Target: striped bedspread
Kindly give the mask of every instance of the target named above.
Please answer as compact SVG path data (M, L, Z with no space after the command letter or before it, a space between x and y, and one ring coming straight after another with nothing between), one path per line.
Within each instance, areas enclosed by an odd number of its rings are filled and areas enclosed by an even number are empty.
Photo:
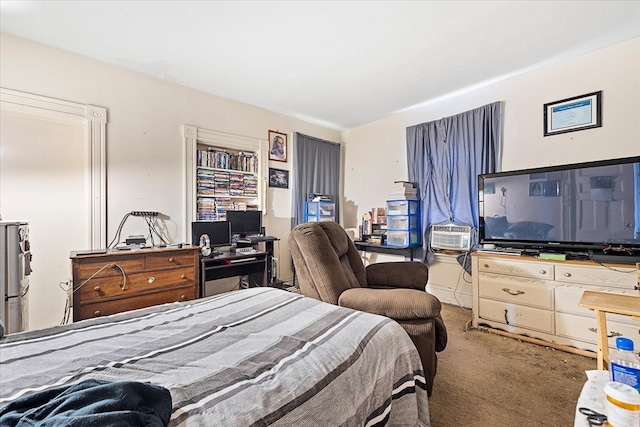
M286 291L270 288L252 288L185 303L168 304L43 330L10 335L0 340L0 406L32 393L93 378L110 381L134 380L160 385L170 390L173 405L170 426L298 426L302 427L365 426L429 426L429 413L422 369L417 352L403 328L389 319L327 304Z

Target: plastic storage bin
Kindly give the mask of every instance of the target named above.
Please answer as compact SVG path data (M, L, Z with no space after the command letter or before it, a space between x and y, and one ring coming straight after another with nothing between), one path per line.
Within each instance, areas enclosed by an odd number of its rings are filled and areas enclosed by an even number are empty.
M388 229L387 234L386 245L389 246L407 247L411 246L415 246L420 244L420 234L419 230L403 231L389 231Z
M418 214L419 210L419 201L414 199L399 199L397 200L387 200L387 216L392 215L414 215Z
M418 229L419 225L419 220L417 215L393 215L387 217L387 229L392 230L407 230Z
M317 202L305 202L305 222L333 221L335 220L335 203L331 202L315 201Z

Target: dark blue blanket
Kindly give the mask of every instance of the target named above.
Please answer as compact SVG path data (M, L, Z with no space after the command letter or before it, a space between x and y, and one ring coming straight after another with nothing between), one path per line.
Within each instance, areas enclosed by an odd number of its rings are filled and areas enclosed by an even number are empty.
M34 426L84 426L146 426L153 427L167 426L172 411L172 401L169 391L162 387L148 383L134 382L112 382L90 379L74 385L61 387L36 393L17 400L0 409L0 426L15 426L19 427Z

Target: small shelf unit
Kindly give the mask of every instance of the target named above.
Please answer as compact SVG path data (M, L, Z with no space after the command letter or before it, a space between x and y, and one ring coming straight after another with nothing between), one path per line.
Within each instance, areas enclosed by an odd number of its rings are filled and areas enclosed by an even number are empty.
M328 201L312 201L308 202L305 202L305 222L335 221L335 203Z
M185 147L186 193L187 219L186 230L190 230L192 221L209 221L226 220L226 210L239 210L262 209L266 192L267 150L267 142L262 140L184 125L183 136Z
M386 246L403 247L413 247L421 245L420 209L419 200L415 199L392 199L387 201L387 215L386 220L387 224L386 241Z

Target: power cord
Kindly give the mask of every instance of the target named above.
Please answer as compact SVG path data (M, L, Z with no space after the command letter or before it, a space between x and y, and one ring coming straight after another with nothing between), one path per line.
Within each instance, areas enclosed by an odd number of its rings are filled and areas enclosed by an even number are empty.
M152 246L155 247L154 234L161 240L164 245L168 245L168 242L159 231L156 226L159 213L151 211L132 211L125 214L120 223L116 231L116 234L113 240L109 244L106 248L112 248L114 244L121 242L121 232L124 225L130 216L140 217L144 219L147 225L149 231L149 235L147 238L151 240Z
M116 263L108 263L103 266L82 282L79 286L74 289L72 287L68 282L59 282L59 287L68 294L66 301L64 310L63 317L61 324L67 324L69 321L71 308L70 301L70 297L85 285L97 275L103 271L108 268L117 268L120 272L122 276L122 283L120 284L120 288L123 292L126 288L127 280L125 271L121 266ZM67 285L66 290L62 285Z

